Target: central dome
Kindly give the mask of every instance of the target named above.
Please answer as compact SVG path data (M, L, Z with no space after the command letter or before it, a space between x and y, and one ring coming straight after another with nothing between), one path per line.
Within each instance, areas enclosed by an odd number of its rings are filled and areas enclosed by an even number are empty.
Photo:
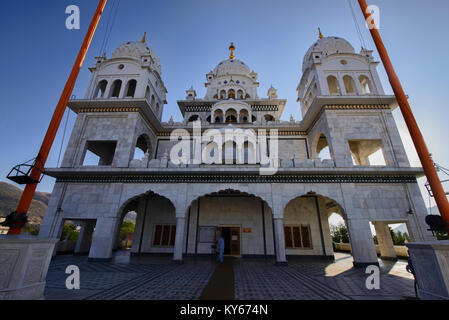
M308 68L311 61L312 56L312 52L321 52L325 56L337 53L355 53L355 51L351 44L346 40L342 38L338 37L324 37L320 39L311 46L304 57L303 62L302 71L304 72Z
M217 65L213 71L214 74L218 77L228 75L243 75L247 76L251 73L251 69L243 62L237 59L228 59L221 62Z

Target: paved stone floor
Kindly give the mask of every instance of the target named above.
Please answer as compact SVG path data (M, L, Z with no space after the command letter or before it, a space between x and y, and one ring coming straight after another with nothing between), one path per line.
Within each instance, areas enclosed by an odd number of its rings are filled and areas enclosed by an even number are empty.
M49 269L45 294L45 299L133 300L151 299L176 300L194 300L199 298L215 270L216 264L214 258L185 258L184 265L173 264L170 257L130 257L128 252L118 251L111 263L87 262L87 257L71 256L57 256L52 262ZM352 258L349 254L335 253L335 261L326 261L315 259L290 259L287 267L277 267L271 259L233 259L234 277L234 299L291 300L330 300L367 299L407 299L414 298L413 277L405 271L406 261L391 262L379 260L381 273L379 290L368 290L365 286L367 275L364 269L357 269L352 267ZM80 269L80 290L66 290L65 283L67 276L64 271L68 265L77 265Z

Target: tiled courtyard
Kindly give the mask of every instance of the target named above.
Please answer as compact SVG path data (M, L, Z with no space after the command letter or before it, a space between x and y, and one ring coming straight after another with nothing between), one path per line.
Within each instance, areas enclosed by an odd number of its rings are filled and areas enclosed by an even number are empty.
M215 271L216 265L215 259L209 257L185 258L184 264L173 264L170 257L130 257L128 252L118 251L111 263L87 262L87 257L71 256L57 256L52 262L49 269L45 294L45 299L131 300L180 300L194 300L199 298ZM349 254L335 253L335 261L327 261L315 259L290 259L288 266L275 266L272 259L232 259L231 267L234 275L234 298L246 300L256 299L269 300L339 300L362 299L409 299L414 297L413 277L405 271L406 261L401 260L393 262L379 260L381 268L380 290L368 290L365 285L367 275L364 268L358 269L352 267L352 258ZM68 265L77 265L80 269L80 290L66 290L65 283L67 276L64 271Z

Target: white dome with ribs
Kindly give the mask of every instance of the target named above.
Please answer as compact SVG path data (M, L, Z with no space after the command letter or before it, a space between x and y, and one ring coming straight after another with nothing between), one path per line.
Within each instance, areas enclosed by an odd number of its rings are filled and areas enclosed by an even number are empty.
M338 37L325 37L320 39L311 46L304 57L303 62L302 68L302 72L305 72L309 67L311 63L312 59L312 52L321 52L325 56L337 53L355 53L355 51L351 44L346 40L342 38Z

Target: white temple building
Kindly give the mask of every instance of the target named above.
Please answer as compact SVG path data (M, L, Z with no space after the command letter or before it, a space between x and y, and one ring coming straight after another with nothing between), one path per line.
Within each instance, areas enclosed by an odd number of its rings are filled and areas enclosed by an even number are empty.
M45 173L57 179L40 231L39 237L60 237L65 221L77 221L83 225L75 253L88 253L90 260L109 260L118 245L118 233L125 214L134 210L137 214L132 254L169 254L179 263L185 255L211 255L211 248L220 232L225 236L225 254L244 257L272 257L277 264L285 264L292 257L311 256L333 259L333 248L328 219L333 212L342 216L348 229L355 265L373 264L378 261L369 223L374 223L382 257L396 258L388 224L405 223L412 241L430 240L432 236L424 221L427 212L416 179L424 174L422 168L411 167L392 114L397 105L395 97L384 93L371 51L366 49L356 52L351 44L340 37L320 37L305 54L302 65L302 75L297 88L302 120L280 121L286 102L272 85L265 95L259 92L258 74L234 56L235 47L231 44L229 58L218 63L206 76L206 93L202 99L193 87L186 91L186 98L177 102L184 119L180 122L162 122L167 92L162 76L161 64L156 54L143 40L121 44L109 57L97 57L85 98L70 100L69 105L77 117L61 166L57 168L46 168Z

